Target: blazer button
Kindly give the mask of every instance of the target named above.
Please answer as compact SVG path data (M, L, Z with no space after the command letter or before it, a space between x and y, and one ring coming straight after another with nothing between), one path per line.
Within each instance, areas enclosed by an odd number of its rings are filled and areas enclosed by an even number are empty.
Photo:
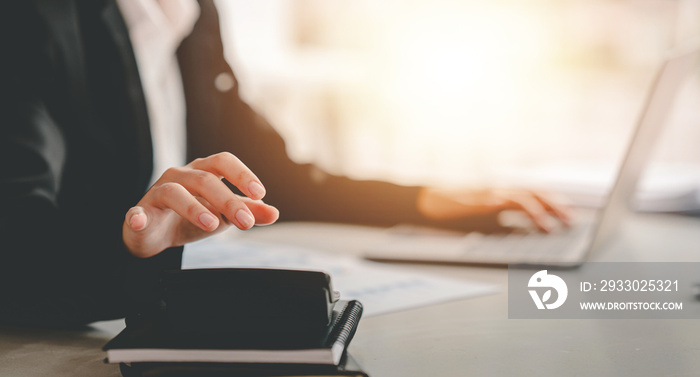
M222 72L216 76L215 81L214 79L214 84L217 90L221 92L226 92L232 89L235 85L235 81L233 75L227 72Z

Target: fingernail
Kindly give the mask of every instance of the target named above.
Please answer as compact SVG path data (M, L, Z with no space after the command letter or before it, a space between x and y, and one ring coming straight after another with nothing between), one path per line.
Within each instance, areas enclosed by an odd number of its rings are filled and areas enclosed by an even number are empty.
M216 218L212 215L208 213L201 213L198 218L200 222L205 228L209 229L213 228L216 222Z
M255 181L253 181L249 183L248 188L250 193L256 198L263 198L266 192L262 185Z
M147 219L146 215L143 213L137 213L131 217L130 222L129 224L132 229L138 231L138 230L142 230L146 225Z
M235 216L238 221L244 228L248 228L254 225L254 218L246 211L242 209L237 211Z

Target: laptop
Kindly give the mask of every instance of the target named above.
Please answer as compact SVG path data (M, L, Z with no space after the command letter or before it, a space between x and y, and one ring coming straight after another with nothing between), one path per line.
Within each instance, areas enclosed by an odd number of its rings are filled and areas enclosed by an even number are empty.
M671 109L676 95L684 80L693 69L698 69L700 61L700 39L669 52L659 70L647 97L613 186L603 207L597 210L581 211L572 226L553 233L531 233L483 234L475 232L457 236L432 233L422 229L402 227L388 229L385 239L368 247L364 254L367 259L381 261L490 265L506 265L510 264L561 267L576 267L585 261L592 251L599 249L616 231L629 207L638 182L650 157L652 148Z

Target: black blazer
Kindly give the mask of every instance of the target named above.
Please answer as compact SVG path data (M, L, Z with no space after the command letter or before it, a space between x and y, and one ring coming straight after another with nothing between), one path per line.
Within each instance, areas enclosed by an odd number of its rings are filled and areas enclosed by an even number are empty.
M123 315L128 299L124 282L130 266L148 271L152 268L178 267L180 250L172 250L150 260L136 260L127 253L120 238L124 213L144 195L152 172L152 151L147 111L133 51L123 19L114 0L12 0L0 6L2 64L0 71L0 139L2 171L0 191L0 319L30 323L52 319L57 323L81 323ZM337 221L387 225L399 222L422 222L414 206L417 190L378 182L360 182L329 175L314 181L314 166L295 164L286 156L284 143L277 133L238 96L237 85L222 93L213 83L219 73L233 74L223 57L218 18L212 0L200 0L201 17L178 51L187 107L188 157L193 158L223 151L233 152L257 174L267 188L266 202L279 207L282 220ZM133 293L148 285L131 276L126 277Z

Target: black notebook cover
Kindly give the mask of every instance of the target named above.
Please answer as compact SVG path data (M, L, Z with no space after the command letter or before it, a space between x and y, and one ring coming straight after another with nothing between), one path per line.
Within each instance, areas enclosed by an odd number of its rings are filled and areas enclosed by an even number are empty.
M216 363L145 363L121 364L120 368L123 377L257 377L319 376L346 376L369 377L349 354L345 354L338 365L310 365L288 364L238 364Z
M130 325L103 347L107 354L107 361L111 363L143 363L147 362L176 363L277 363L300 364L319 364L338 365L357 328L362 312L362 304L357 300L341 301L335 305L332 322L324 336L312 338L279 336L273 333L261 334L254 336L231 336L224 339L190 339L170 332L163 321L145 321L134 325Z

